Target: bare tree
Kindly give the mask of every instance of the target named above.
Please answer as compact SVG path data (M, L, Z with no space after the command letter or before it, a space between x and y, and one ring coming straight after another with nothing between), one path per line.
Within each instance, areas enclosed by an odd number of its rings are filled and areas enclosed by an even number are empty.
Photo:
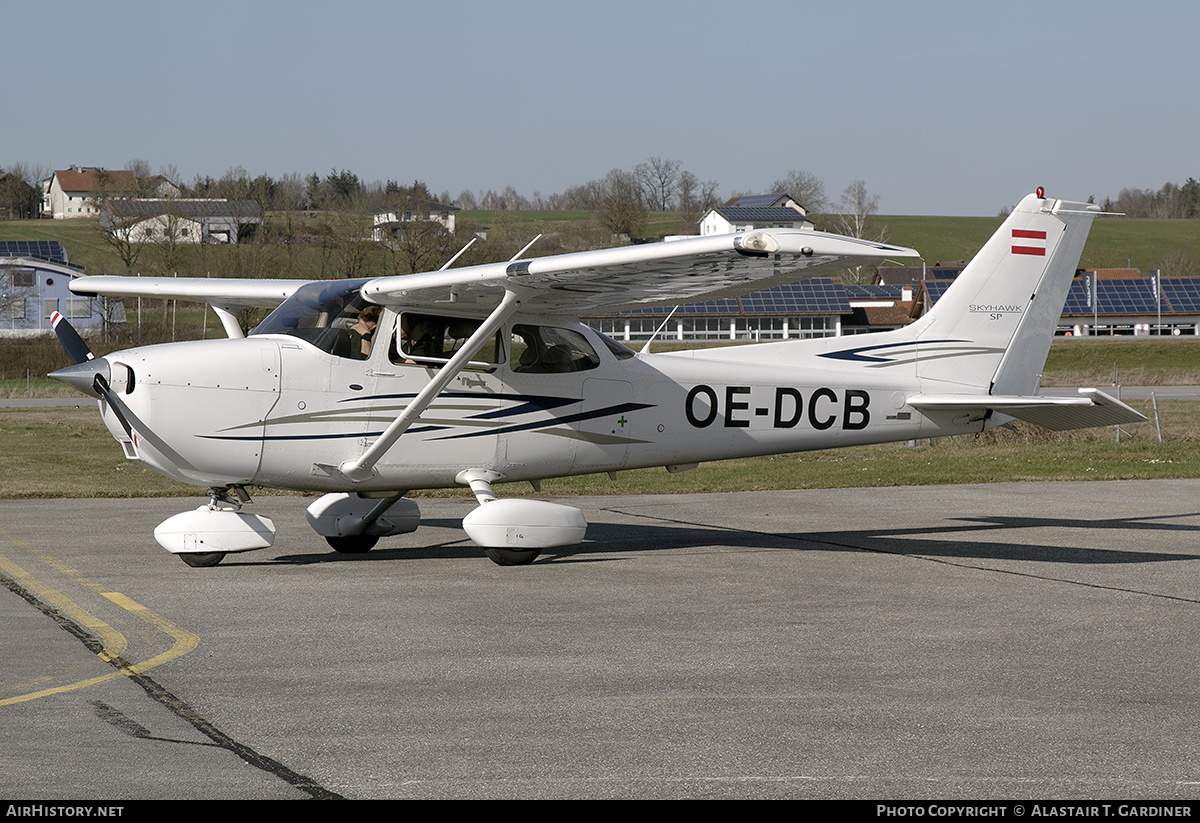
M679 161L664 159L660 157L653 157L635 167L633 175L644 191L645 200L651 209L658 211L669 211L676 191L676 185L680 175L681 165Z
M858 180L849 185L842 195L839 214L835 215L834 222L839 233L858 238L867 239L869 218L878 212L878 197L869 195L864 181Z
M824 182L811 173L801 170L791 170L783 177L775 181L772 185L772 191L777 192L787 193L811 215L825 212L829 206L824 187Z
M29 279L27 283L21 281L21 274L14 272L14 268L4 264L0 269L0 321L9 321L13 326L23 315L23 308L29 288L33 283L32 274L26 275Z
M833 229L838 233L858 238L874 240L878 242L885 242L889 233L886 226L875 228L870 219L878 212L878 197L869 194L865 182L861 180L857 180L847 187L842 196L840 206L840 213L832 217ZM874 269L861 266L848 270L847 279L853 283L862 283L873 276Z
M41 181L46 174L41 167L32 166L22 163L16 163L4 168L0 168L0 213L10 218L26 219L36 217L41 209Z
M126 169L133 175L133 189L128 194L137 197L147 197L152 196L153 176L150 163L143 159L135 159L127 162Z
M647 216L647 209L643 196L643 189L634 175L620 169L613 169L603 180L599 207L600 213L599 218L602 225L614 234L635 237L644 227Z

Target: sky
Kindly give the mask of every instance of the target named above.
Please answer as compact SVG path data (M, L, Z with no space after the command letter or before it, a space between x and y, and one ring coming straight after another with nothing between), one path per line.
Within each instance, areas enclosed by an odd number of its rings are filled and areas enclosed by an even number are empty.
M428 2L213 0L196 3L0 0L6 99L0 129L0 168L19 162L52 170L77 165L121 168L142 159L156 172L173 167L182 182L240 167L254 176L351 171L364 181L424 181L434 193L515 189L527 197L556 193L655 157L674 160L722 193L764 192L793 169L816 175L833 201L855 180L863 180L882 214L992 216L1041 185L1050 197L1115 199L1122 188L1153 189L1200 175L1200 77L1195 52L1200 6L1195 0L1001 2L669 2Z

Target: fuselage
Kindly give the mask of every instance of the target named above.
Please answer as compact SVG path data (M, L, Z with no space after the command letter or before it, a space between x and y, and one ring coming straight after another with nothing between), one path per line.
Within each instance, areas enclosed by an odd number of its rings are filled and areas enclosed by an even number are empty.
M113 410L105 408L105 421L130 459L185 482L207 486L238 484L321 491L376 491L454 486L460 471L471 467L495 471L510 481L658 466L679 467L712 460L848 446L980 431L986 421L951 415L923 415L905 404L921 387L909 369L838 368L845 360L829 354L887 339L887 334L745 346L733 350L638 355L575 321L540 316L514 317L474 364L461 372L376 465L373 478L353 484L335 470L343 461L360 456L442 366L438 358L408 355L397 312L383 311L369 353L307 334L265 333L239 339L184 342L132 349L108 355L114 389L132 425L128 435ZM441 314L449 341L457 319L469 325L473 318Z

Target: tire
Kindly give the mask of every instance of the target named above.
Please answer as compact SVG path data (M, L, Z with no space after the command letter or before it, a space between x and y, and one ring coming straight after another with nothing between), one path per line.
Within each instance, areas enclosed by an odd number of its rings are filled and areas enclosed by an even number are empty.
M338 553L355 554L365 553L371 550L379 540L378 536L372 535L353 535L351 536L329 536L325 537L328 544Z
M226 552L187 552L176 555L190 567L210 567L218 565L226 556Z
M540 549L522 550L517 550L501 548L484 548L483 551L488 558L498 565L505 566L515 566L531 564L539 555Z

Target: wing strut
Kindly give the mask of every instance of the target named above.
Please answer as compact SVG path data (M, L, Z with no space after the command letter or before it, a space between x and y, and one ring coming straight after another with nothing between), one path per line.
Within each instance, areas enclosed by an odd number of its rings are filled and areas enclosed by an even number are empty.
M497 330L520 306L522 299L514 288L508 287L500 303L449 361L417 395L369 448L357 458L345 461L338 466L338 472L352 482L360 482L375 476L374 466L382 456L420 416L429 405L459 373Z

